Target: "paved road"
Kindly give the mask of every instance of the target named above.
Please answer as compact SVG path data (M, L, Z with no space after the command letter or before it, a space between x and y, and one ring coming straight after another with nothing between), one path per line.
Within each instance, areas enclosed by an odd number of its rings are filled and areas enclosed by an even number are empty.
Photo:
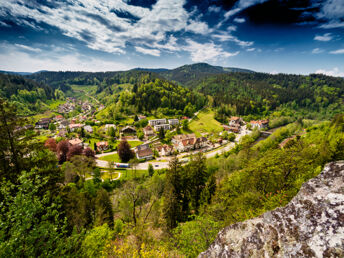
M167 161L159 162L149 161L141 163L140 162L136 168L136 169L141 170L147 170L150 163L151 164L153 165L154 169L161 169L168 168L168 164L171 157L163 157L162 159ZM231 142L227 144L218 148L207 153L205 153L206 158L210 158L215 156L217 154L221 154L228 151L234 147L235 143ZM236 137L235 142L239 142L240 139L245 135L249 134L251 132L244 129ZM106 161L101 160L97 159L96 162L98 167L108 167L108 162ZM110 153L100 154L96 155L97 158L100 157L113 154L118 152L112 152ZM183 156L188 155L188 153L182 153L177 156L180 160ZM186 161L189 159L187 158L182 159Z

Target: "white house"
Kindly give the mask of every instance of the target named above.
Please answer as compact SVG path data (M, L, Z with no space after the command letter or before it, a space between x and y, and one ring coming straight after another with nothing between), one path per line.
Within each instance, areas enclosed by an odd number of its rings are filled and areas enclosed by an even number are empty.
M179 120L177 119L168 119L168 123L172 126L177 125L179 124Z
M149 120L149 125L153 126L162 124L166 124L167 123L165 118L163 119L159 119Z
M160 130L162 127L164 131L169 130L171 129L171 125L169 124L159 124L154 126L155 131L160 131Z
M92 126L88 125L85 125L84 128L85 131L89 133L93 133L93 129Z

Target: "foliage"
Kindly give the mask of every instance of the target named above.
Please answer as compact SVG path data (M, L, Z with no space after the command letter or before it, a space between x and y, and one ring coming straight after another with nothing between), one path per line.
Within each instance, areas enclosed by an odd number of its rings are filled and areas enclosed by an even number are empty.
M134 157L134 154L130 147L130 146L126 140L122 140L118 146L118 154L122 162L127 162L132 158Z

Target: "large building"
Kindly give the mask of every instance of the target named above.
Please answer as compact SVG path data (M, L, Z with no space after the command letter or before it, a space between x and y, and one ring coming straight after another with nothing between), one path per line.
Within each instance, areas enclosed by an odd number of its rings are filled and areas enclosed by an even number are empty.
M164 131L169 130L171 129L171 125L169 124L159 124L154 126L155 131L160 131L161 129L161 127Z
M166 124L167 122L165 118L163 119L159 119L149 120L149 125L153 126L162 124Z
M180 124L179 123L179 120L177 119L168 119L168 123L173 126L176 125Z

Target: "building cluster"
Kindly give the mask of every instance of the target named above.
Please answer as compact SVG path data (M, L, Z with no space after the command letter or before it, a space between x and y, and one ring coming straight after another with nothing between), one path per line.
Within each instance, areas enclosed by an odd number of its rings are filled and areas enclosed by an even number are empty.
M239 133L244 122L243 122L242 118L238 117L231 117L229 121L229 125L228 130L234 133Z
M178 152L182 152L189 151L202 148L207 146L207 143L208 141L206 137L196 137L195 134L180 134L182 135L177 135L172 138L172 142L174 147Z
M175 126L179 124L179 120L177 119L168 119L164 118L162 119L158 119L150 120L148 121L150 126L153 126L155 131L160 131L162 128L164 131L169 130L173 127L171 126Z
M93 107L91 103L87 101L84 102L80 100L76 100L75 98L67 98L67 99L66 103L59 105L58 110L59 113L68 113L76 109L76 106L80 106L82 111L84 112L91 111Z
M255 120L250 121L250 122L252 129L255 128L261 129L268 128L269 123L269 119L264 119L266 120L259 120L255 121Z

